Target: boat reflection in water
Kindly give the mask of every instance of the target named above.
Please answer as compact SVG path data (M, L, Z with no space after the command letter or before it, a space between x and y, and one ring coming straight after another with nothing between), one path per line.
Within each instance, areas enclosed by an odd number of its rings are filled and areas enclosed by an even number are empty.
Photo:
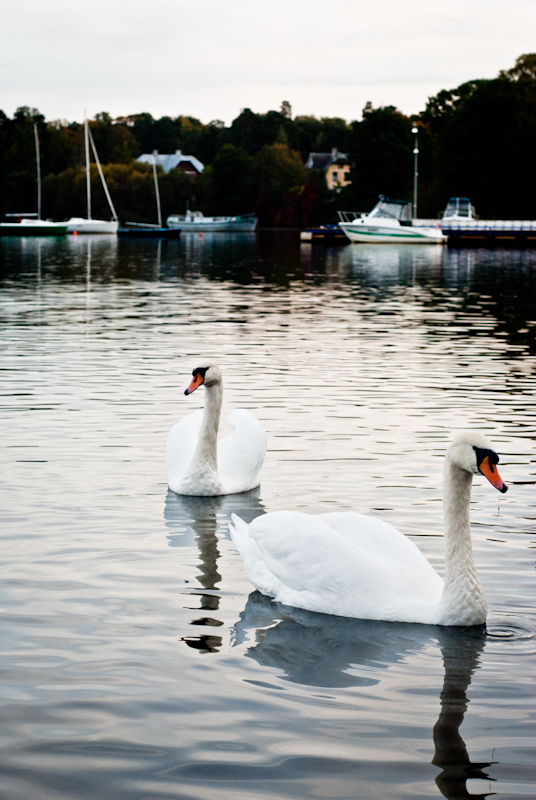
M441 794L450 800L468 798L483 799L488 794L470 794L465 786L468 779L492 780L483 770L494 762L472 763L459 731L468 705L467 692L472 676L479 666L479 657L484 649L486 638L485 626L462 628L379 622L326 615L280 605L257 592L252 592L234 630L234 643L254 640L256 644L248 648L246 655L261 665L282 670L282 679L298 684L335 688L372 686L381 682L377 677L382 668L386 670L416 653L439 643L443 659L444 677L440 698L441 711L432 732L435 751L432 763L443 771L434 779ZM360 668L365 668L367 676L359 674Z
M217 531L219 525L221 534L229 538L228 528L231 513L237 513L245 520L250 522L265 511L260 502L260 486L247 492L227 496L201 497L179 495L168 489L164 511L166 526L170 531L167 537L170 547L197 547L199 555L198 567L201 573L196 577L204 591L192 590L191 594L200 597L201 608L208 614L192 621L192 625L219 628L224 624L208 613L218 611L219 605L218 584L221 580L217 563L220 556ZM211 633L184 637L182 639L187 645L203 652L215 652L222 646L222 638Z

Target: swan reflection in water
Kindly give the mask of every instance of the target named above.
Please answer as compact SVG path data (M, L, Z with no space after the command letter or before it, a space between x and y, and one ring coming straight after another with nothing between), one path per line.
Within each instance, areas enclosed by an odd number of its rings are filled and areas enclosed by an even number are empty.
M300 684L336 688L373 685L380 682L381 677L361 676L348 671L350 667L370 667L374 674L404 660L408 656L431 645L440 644L445 672L440 699L441 710L433 731L435 754L431 762L442 770L435 780L441 794L450 800L483 800L488 794L469 794L466 785L467 778L493 780L483 771L492 762L472 763L459 730L468 706L467 691L485 645L485 625L466 628L379 622L326 615L280 605L254 591L249 597L244 611L234 629L234 639L237 644L249 640L253 629L256 643L245 654L261 665L279 669L285 673L283 679Z
M249 522L265 512L260 500L260 486L247 492L233 495L202 497L179 495L168 489L164 510L165 525L170 530L167 536L170 547L197 547L199 554L199 574L197 578L203 591L192 590L190 594L199 597L201 610L213 613L219 609L220 598L217 592L221 576L218 571L218 560L220 556L217 533L230 539L228 529L231 513L239 513L241 517ZM186 636L181 638L187 645L202 652L217 652L222 644L222 637L211 634ZM221 627L224 623L208 614L192 621L192 625L213 628Z

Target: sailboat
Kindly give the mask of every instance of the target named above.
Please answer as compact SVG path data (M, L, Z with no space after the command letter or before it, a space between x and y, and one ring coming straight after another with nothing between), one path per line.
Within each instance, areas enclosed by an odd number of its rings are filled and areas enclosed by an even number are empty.
M67 232L79 234L117 234L118 226L118 218L112 201L109 193L88 121L86 117L84 121L85 155L86 157L86 182L87 204L87 218L73 217L67 221ZM90 163L89 146L91 142L93 152L103 187L112 215L112 221L92 219L91 212L91 196Z
M158 180L156 166L156 151L154 151L152 164L153 166L153 174L158 224L131 222L127 221L127 225L132 227L118 229L118 235L123 237L136 238L144 237L163 238L178 238L180 235L180 229L174 229L163 227L162 220L160 197Z
M34 131L36 154L37 184L37 213L33 212L25 213L10 213L5 215L6 217L17 218L18 222L12 222L0 223L0 235L5 236L51 236L65 235L66 231L66 223L50 222L51 221L41 219L41 182L40 151L39 138L37 124L34 122Z

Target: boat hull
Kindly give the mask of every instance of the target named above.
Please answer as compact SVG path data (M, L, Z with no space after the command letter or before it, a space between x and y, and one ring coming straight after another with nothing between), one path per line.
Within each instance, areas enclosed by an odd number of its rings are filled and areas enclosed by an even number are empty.
M180 216L169 216L166 221L169 228L174 229L179 229L184 232L254 232L257 224L257 219L254 217L234 218L218 217L187 220Z
M117 232L119 237L132 238L171 238L176 239L180 237L181 229L159 228L120 228Z
M26 220L19 223L0 223L0 236L62 236L66 234L66 223L54 223L42 221L32 221Z
M404 244L445 244L448 238L437 228L423 228L408 226L392 227L341 222L340 227L351 241L355 243L374 243L383 244L387 243Z
M117 234L118 228L118 221L109 221L78 218L72 218L66 223L67 229L67 233L86 234Z

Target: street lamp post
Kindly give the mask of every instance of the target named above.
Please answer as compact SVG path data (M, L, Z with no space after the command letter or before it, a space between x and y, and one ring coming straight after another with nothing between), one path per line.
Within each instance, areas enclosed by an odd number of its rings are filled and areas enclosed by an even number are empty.
M414 157L414 170L413 193L413 219L417 218L417 193L418 171L418 156L419 152L418 145L418 129L415 125L412 129L412 133L414 134L414 147L413 151Z

